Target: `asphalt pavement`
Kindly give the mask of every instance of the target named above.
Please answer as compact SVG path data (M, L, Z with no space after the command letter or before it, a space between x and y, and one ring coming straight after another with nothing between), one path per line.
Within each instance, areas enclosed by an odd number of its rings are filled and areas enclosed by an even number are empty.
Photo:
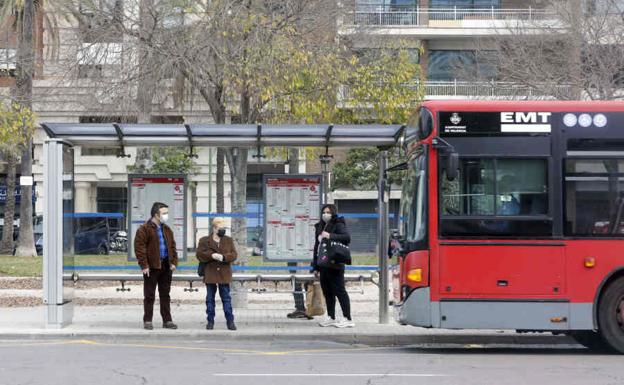
M205 339L195 341L161 340L154 342L143 340L106 340L63 339L59 340L0 341L0 384L29 384L64 385L69 383L90 384L230 384L258 385L303 384L410 384L515 385L519 384L620 385L624 383L624 367L621 356L592 353L576 345L564 346L509 346L487 347L479 345L446 346L442 344L393 347L357 345L313 341L265 342L217 342Z

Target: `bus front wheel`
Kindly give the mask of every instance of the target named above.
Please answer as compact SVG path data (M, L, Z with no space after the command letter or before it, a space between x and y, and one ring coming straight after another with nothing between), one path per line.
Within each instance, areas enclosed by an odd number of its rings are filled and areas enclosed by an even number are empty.
M605 343L619 353L624 353L624 278L619 278L608 286L604 292L600 301L598 311L598 317L599 331Z

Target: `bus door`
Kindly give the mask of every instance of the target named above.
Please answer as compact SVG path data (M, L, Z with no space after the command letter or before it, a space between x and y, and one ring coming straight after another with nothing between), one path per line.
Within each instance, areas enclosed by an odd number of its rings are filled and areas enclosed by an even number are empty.
M622 239L624 235L624 152L618 152L619 159L610 154L596 152L586 155L582 152L578 151L564 160L564 233L567 238L567 255L569 275L584 283L575 286L572 295L573 300L577 302L592 303L601 281L617 267L623 265L622 250Z

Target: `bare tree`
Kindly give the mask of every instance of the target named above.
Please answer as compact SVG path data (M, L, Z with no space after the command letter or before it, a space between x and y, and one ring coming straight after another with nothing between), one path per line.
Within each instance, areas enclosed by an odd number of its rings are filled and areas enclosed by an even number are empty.
M15 99L22 107L32 109L32 89L35 64L34 37L33 37L35 9L34 0L24 0L23 4L21 20L22 25L17 54L17 75L15 91ZM20 229L16 256L37 256L35 245L33 228L32 185L22 185L21 190L20 213ZM22 176L32 176L32 137L30 137L21 155L21 165L20 170Z
M496 68L496 77L498 81L512 83L524 90L524 94L514 97L546 97L564 100L583 99L598 99L611 100L624 98L622 90L624 86L624 4L617 0L584 1L580 0L550 0L545 8L546 12L541 20L525 21L507 21L495 36L478 40L477 50L489 65Z
M92 24L91 35L98 37L86 44L79 38L75 42L79 62L69 55L64 66L76 75L85 62L112 62L109 75L104 68L101 77L88 80L107 95L109 106L119 111L132 110L131 105L139 106L139 116L148 115L148 106L158 106L158 95L166 95L178 78L182 79L181 88L189 91L181 101L180 110L189 104L200 103L206 105L215 123L225 123L227 115L235 116L240 123L255 123L261 119L269 104L279 93L276 87L282 82L280 75L289 68L283 62L294 58L281 47L284 42L297 40L302 48L321 53L333 44L333 31L335 20L331 11L336 2L329 0L317 0L302 2L298 0L214 0L202 2L187 0L172 2L149 0L124 1L124 11L119 22ZM221 148L217 160L224 159L230 172L232 212L246 212L247 148ZM85 23L85 14L96 20L115 20L114 7L102 5L100 1L67 0L72 13L81 23ZM234 217L232 225L232 233L241 256L241 263L246 263L246 218ZM107 36L121 35L119 46L107 40ZM217 181L223 181L223 169L217 175ZM218 208L223 210L223 203L218 201ZM218 199L224 195L218 190ZM116 57L116 49L122 52Z

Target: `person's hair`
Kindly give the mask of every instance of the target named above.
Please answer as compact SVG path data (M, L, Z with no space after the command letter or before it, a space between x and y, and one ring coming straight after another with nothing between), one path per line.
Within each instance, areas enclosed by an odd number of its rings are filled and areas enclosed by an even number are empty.
M333 204L326 204L322 207L321 212L321 216L325 209L329 209L333 217L337 215L337 209L335 205Z
M214 227L216 226L214 225L224 226L225 224L225 219L221 217L215 217L212 219L212 223L211 226Z
M158 214L160 209L163 208L168 208L168 205L164 204L166 203L159 202L155 202L152 207L151 210L151 216L152 218L156 216L156 214Z

